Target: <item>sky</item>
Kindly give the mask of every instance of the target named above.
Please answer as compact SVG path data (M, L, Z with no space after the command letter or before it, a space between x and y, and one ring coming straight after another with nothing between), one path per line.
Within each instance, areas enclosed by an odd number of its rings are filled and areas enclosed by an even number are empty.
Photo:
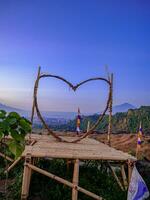
M91 77L107 77L107 71L114 74L114 97L113 101L115 105L127 102L137 106L146 105L150 105L149 85L150 69L150 2L147 0L42 0L28 0L24 1L16 0L0 0L0 102L14 107L31 110L33 89L39 64L43 73L48 73L62 76L74 84ZM84 112L99 112L104 108L108 92L108 88L106 84L102 82L94 82L83 86L75 93L58 80L46 79L40 81L38 99L41 110L64 111L76 111L78 106Z

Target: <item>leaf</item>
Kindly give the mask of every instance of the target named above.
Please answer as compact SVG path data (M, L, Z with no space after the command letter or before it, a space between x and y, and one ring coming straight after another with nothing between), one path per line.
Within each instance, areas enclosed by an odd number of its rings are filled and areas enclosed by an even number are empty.
M25 137L26 133L27 134L24 130L25 129L19 128L18 130L23 137Z
M23 145L20 144L22 143L19 143L13 140L13 141L10 142L8 146L9 146L9 150L15 155L15 159L19 157L22 153L24 149Z
M4 132L0 131L0 141L3 136L3 133Z
M17 119L15 118L7 118L8 123L11 125L15 125L17 123Z
M13 139L17 141L24 141L24 135L18 132L17 130L11 129L10 132Z
M23 117L22 119L24 119L27 123L31 125L32 124L31 121L30 121L27 119Z
M0 110L0 119L4 119L6 116L6 111L2 110Z
M8 117L13 118L20 119L21 118L19 114L15 112L10 112L8 116Z
M20 123L20 125L25 132L30 132L31 130L31 126L26 120L22 118L19 123Z
M4 132L8 132L10 128L9 126L9 122L8 124L7 120L2 121L4 122L0 122L0 129Z

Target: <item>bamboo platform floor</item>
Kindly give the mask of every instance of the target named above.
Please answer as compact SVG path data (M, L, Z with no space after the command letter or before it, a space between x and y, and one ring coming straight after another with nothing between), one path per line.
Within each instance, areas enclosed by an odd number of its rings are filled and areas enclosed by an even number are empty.
M61 158L87 160L97 160L118 161L124 161L131 160L136 161L136 158L128 154L110 147L109 146L94 139L90 138L86 138L77 143L72 143L60 142L56 141L56 139L49 135L45 135L31 134L31 139L36 141L34 145L26 145L25 149L22 155L22 157L27 157L25 156L31 154L31 157L38 157ZM68 141L73 141L76 137L60 136L64 139Z
M102 200L103 198L79 186L79 171L80 161L85 160L105 160L110 169L113 175L119 186L122 190L126 190L130 182L131 175L132 171L132 167L131 165L136 159L136 158L128 154L110 147L109 146L94 139L87 137L79 142L77 143L68 143L74 140L76 136L59 136L63 139L69 142L59 142L53 137L49 135L45 135L31 134L30 137L30 144L25 146L25 149L22 155L18 160L22 158L25 160L23 177L22 186L21 200L27 200L29 194L29 190L32 171L35 171L43 175L55 180L60 183L64 184L72 189L72 200L78 200L78 192L81 192L97 200ZM73 178L71 182L44 170L37 167L35 162L36 158L60 158L70 160L74 160L74 165ZM122 176L123 185L119 179L112 166L110 165L115 162L119 163L120 167L120 171ZM128 180L124 169L124 165L128 165ZM16 161L11 165L13 166L19 161ZM26 138L27 142L29 139L29 135Z

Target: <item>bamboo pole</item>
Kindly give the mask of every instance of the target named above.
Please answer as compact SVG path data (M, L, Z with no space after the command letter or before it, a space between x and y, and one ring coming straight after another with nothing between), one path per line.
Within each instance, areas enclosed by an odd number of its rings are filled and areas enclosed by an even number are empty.
M32 146L38 141L34 140L30 143L30 146Z
M112 111L113 97L113 74L111 74L110 79L110 94L109 109L109 118L108 133L107 137L108 141L108 145L111 146L111 140L112 126Z
M128 184L130 184L131 177L132 171L132 164L131 160L128 160Z
M108 165L111 170L113 175L116 180L122 191L124 191L124 189L119 179L116 174L114 169L112 167L108 161Z
M31 163L31 156L29 155L27 155L25 159L24 170L23 176L22 187L21 200L27 200L27 199L29 192L30 183L31 177L31 173L32 169L27 165L30 163Z
M79 159L76 159L74 165L73 180L74 188L73 186L72 193L72 200L78 200L78 190L76 189L78 185L79 179Z
M70 165L73 161L69 159L66 159L67 167L67 172L69 169Z
M121 165L121 172L124 186L125 190L127 190L128 186L127 178L126 175L124 167L124 165Z
M33 170L48 177L57 181L60 183L64 184L72 188L76 187L76 191L77 190L97 200L102 200L102 197L100 197L97 195L91 192L90 192L87 190L79 186L76 186L72 183L64 179L54 175L54 174L51 173L41 169L35 166L28 163L27 162L27 166Z
M37 89L38 85L37 81L40 75L41 69L41 68L39 65L38 72L35 86L34 87L33 100L32 109L31 118L31 122L33 125L33 121L35 109L35 100L34 95L35 97L35 92Z
M135 157L138 159L138 154L139 150L137 145L136 149L136 153Z
M21 159L23 157L18 157L5 171L4 173L8 173Z
M90 121L88 121L87 126L87 132L89 132L90 128Z
M0 156L6 159L11 162L14 162L14 160L8 156L7 156L4 154L0 152Z
M51 158L55 158L60 159L58 158L71 159L78 159L80 156L80 160L102 160L108 162L106 161L111 161L124 162L128 159L127 158L123 159L120 155L120 157L114 157L108 156L106 157L98 155L94 155L94 152L93 155L89 156L90 155L73 155L70 153L66 153L68 152L61 154L63 153L59 154L58 151L55 155L52 151L52 153L50 152L44 152L46 151L42 152L43 151L39 152L40 151L36 152L35 152L33 148L34 157L38 158L42 158L44 157L49 158L47 157ZM23 158L25 156L24 152L23 154ZM29 152L32 152L32 150L29 150Z

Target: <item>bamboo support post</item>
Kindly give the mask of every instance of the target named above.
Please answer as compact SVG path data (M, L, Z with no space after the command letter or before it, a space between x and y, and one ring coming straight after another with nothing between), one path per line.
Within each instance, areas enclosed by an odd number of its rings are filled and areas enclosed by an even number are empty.
M122 191L124 191L124 189L118 177L117 176L115 171L112 167L108 161L108 165L111 170L113 175L116 180Z
M35 171L46 176L59 182L60 183L64 184L72 188L76 187L76 191L77 190L93 198L94 199L98 200L102 200L102 197L100 197L97 195L81 187L77 186L76 186L72 183L64 179L54 175L55 174L51 174L51 173L41 169L31 164L27 163L27 167L30 168Z
M7 156L4 154L0 152L0 156L6 159L11 162L14 162L14 160L8 156Z
M109 117L108 132L107 138L108 140L108 144L110 147L111 143L111 139L112 127L112 111L113 97L113 74L111 74L110 79L110 94L109 109Z
M127 190L128 186L127 178L126 175L124 167L124 165L121 165L121 172L124 186L125 190Z
M90 128L90 121L88 121L87 126L87 132L89 132Z
M138 152L139 150L137 146L136 149L136 154L135 156L138 160Z
M137 144L136 149L136 153L135 158L136 156L137 160L141 158L140 157L141 146Z
M128 160L128 186L130 183L132 172L132 168L133 162L130 160Z
M73 161L74 160L66 159L66 164L67 162L66 166L67 164L67 172L69 169L70 165Z
M73 186L72 193L72 200L78 200L78 190L76 189L78 185L79 179L79 159L76 159L74 165L73 180L74 188Z
M7 173L20 161L22 157L18 157L5 171L5 173Z
M30 163L31 163L31 155L27 155L25 159L24 170L23 176L22 187L21 200L27 200L27 199L29 192L30 183L31 177L31 173L32 169L27 165Z

